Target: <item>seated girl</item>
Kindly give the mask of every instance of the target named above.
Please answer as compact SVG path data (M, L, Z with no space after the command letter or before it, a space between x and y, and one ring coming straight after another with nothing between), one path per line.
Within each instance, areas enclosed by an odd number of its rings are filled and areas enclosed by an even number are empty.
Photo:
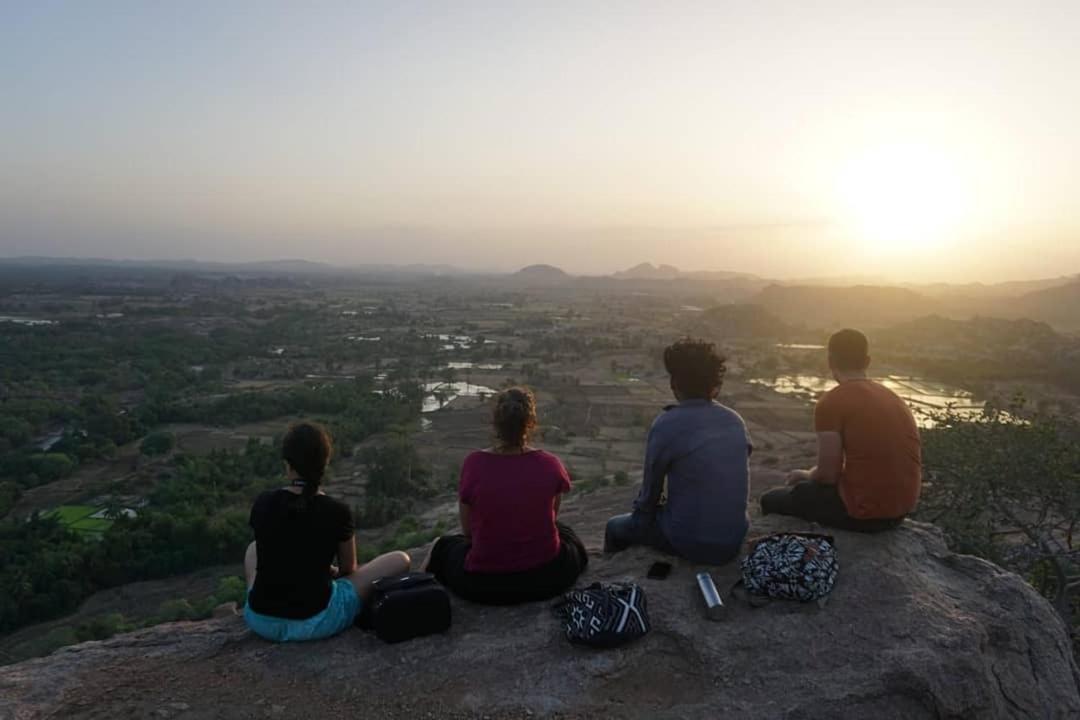
M376 579L408 572L411 558L403 552L390 552L358 567L353 520L348 506L327 496L320 487L332 453L332 444L328 432L316 424L305 422L290 427L281 445L289 486L260 494L251 511L250 522L256 537L247 550L244 564L249 597L243 614L250 629L265 639L281 642L321 639L332 636L350 627Z
M529 438L537 423L535 398L528 389L513 388L500 393L495 402L493 421L497 441L493 448L474 452L465 459L460 475L459 510L462 534L439 538L431 551L425 568L454 593L468 600L488 604L509 604L550 599L571 588L587 564L587 554L579 538L568 528L556 522L562 494L570 490L569 474L556 456L528 445Z

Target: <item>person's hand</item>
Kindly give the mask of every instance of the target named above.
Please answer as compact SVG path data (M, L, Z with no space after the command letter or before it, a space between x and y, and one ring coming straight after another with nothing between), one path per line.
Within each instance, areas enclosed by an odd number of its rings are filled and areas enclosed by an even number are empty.
M812 480L811 472L807 470L791 470L787 476L787 485L792 486L804 482L808 482Z

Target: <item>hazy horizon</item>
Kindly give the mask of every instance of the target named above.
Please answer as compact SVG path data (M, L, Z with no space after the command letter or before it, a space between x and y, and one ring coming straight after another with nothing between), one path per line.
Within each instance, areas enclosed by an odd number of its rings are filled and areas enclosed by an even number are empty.
M247 262L294 258L338 264L450 264L467 269L507 271L542 262L579 274L605 274L645 262L786 278L869 276L900 282L990 282L1055 277L1080 273L1080 141L1080 7L1070 2L908 3L882 10L854 1L815 4L772 2L725 8L700 3L532 6L481 2L451 8L393 3L274 6L251 2L154 6L136 2L11 4L0 10L0 74L6 90L0 128L0 255Z

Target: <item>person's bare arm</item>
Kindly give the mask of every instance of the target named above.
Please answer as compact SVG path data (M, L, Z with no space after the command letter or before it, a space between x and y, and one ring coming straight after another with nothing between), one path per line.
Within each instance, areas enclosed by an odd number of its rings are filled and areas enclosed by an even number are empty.
M354 535L347 540L339 543L337 554L338 564L338 576L343 577L350 575L358 568L355 539Z
M809 470L793 470L788 475L788 484L792 485L802 482L814 482L826 485L833 485L837 483L842 472L843 466L843 447L841 434L836 432L818 432L817 436L818 440L818 464Z
M467 503L459 502L459 520L462 533L466 538L471 540L471 509Z

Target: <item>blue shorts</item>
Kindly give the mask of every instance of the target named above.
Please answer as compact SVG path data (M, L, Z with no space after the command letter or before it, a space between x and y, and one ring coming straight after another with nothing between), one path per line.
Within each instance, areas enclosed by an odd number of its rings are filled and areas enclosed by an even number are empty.
M289 619L263 615L252 610L249 603L245 605L244 618L247 625L252 631L264 639L276 642L294 642L329 638L343 631L352 625L360 609L361 602L352 583L347 579L337 579L332 584L331 594L327 607L322 611L311 617L303 619Z

